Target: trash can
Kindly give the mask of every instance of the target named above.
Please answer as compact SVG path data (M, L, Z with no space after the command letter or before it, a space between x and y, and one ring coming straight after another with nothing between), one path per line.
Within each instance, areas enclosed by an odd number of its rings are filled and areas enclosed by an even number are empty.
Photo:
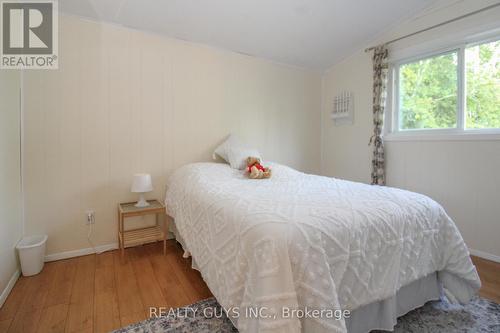
M43 268L44 262L46 243L48 236L46 235L34 235L36 236L23 237L16 246L17 250L19 251L19 255L21 264L21 268L23 276L30 276L38 274Z

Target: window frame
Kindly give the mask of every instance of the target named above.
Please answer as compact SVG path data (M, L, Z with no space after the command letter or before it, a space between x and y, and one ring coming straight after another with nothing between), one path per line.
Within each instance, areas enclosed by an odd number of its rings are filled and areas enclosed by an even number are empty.
M449 140L500 140L500 128L490 128L484 129L470 128L466 128L466 85L465 52L466 48L472 47L483 44L500 41L500 34L497 33L489 37L460 43L456 43L448 47L442 48L435 48L431 51L421 53L395 61L389 63L387 98L387 105L385 133L385 140L390 141ZM400 110L399 72L401 66L418 61L457 52L457 124L455 128L417 129L400 129Z

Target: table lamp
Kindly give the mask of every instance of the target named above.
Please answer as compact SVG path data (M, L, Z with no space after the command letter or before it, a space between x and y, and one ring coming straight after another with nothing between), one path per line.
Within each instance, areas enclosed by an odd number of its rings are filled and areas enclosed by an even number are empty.
M146 207L150 205L144 198L144 193L149 192L153 190L152 182L150 174L135 174L133 178L133 184L132 182L131 192L135 193L139 193L139 200L135 206L136 207Z

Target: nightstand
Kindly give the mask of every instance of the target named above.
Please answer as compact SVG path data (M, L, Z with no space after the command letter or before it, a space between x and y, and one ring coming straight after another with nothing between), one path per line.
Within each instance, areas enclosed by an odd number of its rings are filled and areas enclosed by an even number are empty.
M122 203L118 204L118 234L119 246L122 256L124 252L125 247L133 246L155 241L163 241L163 252L166 253L166 238L168 230L167 220L165 220L165 228L162 227L159 222L159 214L166 214L166 209L164 205L157 200L148 200L149 206L145 207L135 207L136 202ZM131 217L149 215L153 214L156 215L156 225L129 230L124 230L124 223L126 218Z

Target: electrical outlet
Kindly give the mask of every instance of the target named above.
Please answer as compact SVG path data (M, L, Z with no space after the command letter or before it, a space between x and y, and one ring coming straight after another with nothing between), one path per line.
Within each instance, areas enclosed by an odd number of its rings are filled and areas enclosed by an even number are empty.
M87 210L85 213L85 220L87 225L91 224L95 224L95 211L93 210Z

